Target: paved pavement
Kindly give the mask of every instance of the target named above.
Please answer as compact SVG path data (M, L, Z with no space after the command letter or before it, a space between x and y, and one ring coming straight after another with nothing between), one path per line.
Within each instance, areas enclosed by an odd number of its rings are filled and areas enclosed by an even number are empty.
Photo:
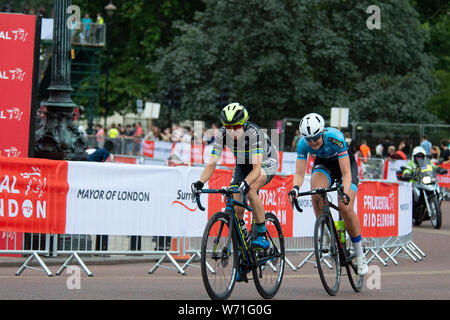
M186 270L186 275L179 274L170 263L164 263L164 267L159 268L152 274L147 274L156 261L147 257L88 257L82 258L94 276L90 277L78 269L66 269L60 276L48 277L41 271L27 269L19 276L14 276L19 266L24 262L24 258L0 257L0 300L7 299L19 300L23 299L40 300L54 299L63 300L176 300L178 304L186 300L209 300L202 283L200 269L196 266L189 266ZM251 280L248 284L238 282L229 300L257 300L266 304L281 300L383 300L450 300L450 202L444 202L443 207L443 224L440 230L434 230L428 220L422 226L413 228L413 240L427 255L422 261L414 262L406 256L399 257L399 266L389 262L386 267L377 262L371 264L378 273L371 278L367 277L362 293L354 293L346 279L342 279L340 291L336 297L329 297L323 289L316 270L312 264L307 264L301 269L294 271L287 267L280 290L274 299L262 301ZM50 270L55 273L64 262L64 258L43 258ZM289 254L288 258L296 265L302 260L305 254Z

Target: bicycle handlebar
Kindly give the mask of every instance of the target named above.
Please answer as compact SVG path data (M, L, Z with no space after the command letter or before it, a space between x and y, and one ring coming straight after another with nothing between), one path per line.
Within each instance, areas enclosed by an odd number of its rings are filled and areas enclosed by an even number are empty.
M298 197L317 194L323 195L329 192L338 191L339 198L343 201L342 197L346 196L348 200L350 199L348 195L343 192L343 186L342 184L338 184L334 187L326 188L318 188L305 192L298 193L297 198L292 197L292 203L299 212L303 212L303 211L299 205L298 201Z
M205 211L205 208L202 206L200 198L200 194L203 193L212 193L210 194L216 193L220 193L226 196L231 196L238 193L241 194L242 203L240 204L238 201L237 205L239 205L250 211L252 210L247 204L247 200L245 195L240 191L234 188L223 188L221 189L205 189L199 190L199 192L195 195L195 199L197 203L198 207L201 211Z

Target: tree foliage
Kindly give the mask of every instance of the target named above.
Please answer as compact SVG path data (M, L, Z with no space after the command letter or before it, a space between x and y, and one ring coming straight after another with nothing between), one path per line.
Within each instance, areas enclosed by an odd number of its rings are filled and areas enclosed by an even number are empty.
M381 11L381 30L369 30L365 24L369 16L365 9L373 2L352 0L269 0L225 1L207 0L205 11L197 14L194 23L181 23L176 26L182 33L166 48L160 50L158 62L150 67L160 74L160 91L174 83L181 83L184 89L183 108L176 113L178 119L192 119L215 120L218 112L214 99L223 82L230 83L232 100L238 100L249 108L252 119L266 126L271 120L286 117L300 117L308 112L314 111L329 115L331 107L350 107L351 120L413 122L420 120L435 120L425 112L425 104L435 92L438 83L432 71L432 57L423 51L426 31L420 28L419 16L406 0L394 1L377 1Z

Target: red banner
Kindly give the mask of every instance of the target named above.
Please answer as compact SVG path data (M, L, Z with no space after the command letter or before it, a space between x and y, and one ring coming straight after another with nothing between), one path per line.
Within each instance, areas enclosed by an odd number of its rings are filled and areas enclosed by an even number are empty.
M389 237L398 235L398 184L390 184L372 181L366 181L358 186L357 201L358 208L357 209L361 227L361 233L363 237Z
M33 71L35 63L39 62L34 60L35 54L36 16L30 15L0 13L0 125L0 155L11 157L27 157L29 148L30 126L30 114L32 114L33 81L34 77Z
M438 183L439 181L439 186L443 188L450 188L450 164L442 164L438 166L445 168L448 171L447 174L443 175L437 175Z
M32 165L29 159L23 158L19 158L14 161L8 160L8 157L0 157L0 166L2 170L0 174L0 230L5 231L27 232L38 233L65 233L67 192L69 187L67 178L68 166L67 161L55 161L43 159L33 159Z
M154 158L155 145L155 141L153 140L145 140L144 143L142 151L143 155L150 158Z
M263 203L265 212L271 212L276 215L282 227L284 237L292 237L293 231L293 210L291 205L289 204L287 194L292 189L293 183L293 176L280 176L276 175L273 180L258 192ZM208 183L209 189L219 189L223 187L229 187L232 177L233 172L229 170L217 169ZM225 200L221 195L215 194L210 194L208 197L208 218L210 218L214 213L225 210L226 205ZM247 210L243 216L249 231L251 227L251 216ZM273 225L267 224L267 229L273 228Z

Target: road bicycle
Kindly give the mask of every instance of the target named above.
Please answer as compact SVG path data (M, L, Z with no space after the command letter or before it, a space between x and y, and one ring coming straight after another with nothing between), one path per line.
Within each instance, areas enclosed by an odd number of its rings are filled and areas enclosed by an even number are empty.
M244 234L234 207L236 206L243 207L251 213L253 209L247 205L246 197L241 193L242 202L233 199L233 194L239 193L236 188L224 188L220 189L204 189L195 195L196 202L200 210L205 210L200 201L200 193L213 194L222 194L226 200L226 207L224 211L213 214L208 221L203 234L201 246L201 270L204 286L210 298L216 300L227 299L231 294L237 280L237 272L248 283L247 273L252 272L254 282L257 290L263 298L269 299L275 296L279 289L282 281L285 263L285 253L284 238L281 226L276 216L272 213L265 213L267 231L266 236L270 244L268 248L264 250L250 247L251 240L256 236L254 216L252 220L252 227L249 235Z
M343 221L337 206L328 200L327 193L337 191L341 202L344 196L348 196L344 194L342 184L336 180L336 186L329 188L319 188L306 192L299 193L297 197L312 195L316 194L320 195L323 203L322 213L317 217L314 228L314 246L316 262L321 281L327 293L332 296L336 295L339 289L341 276L341 268L345 267L351 286L355 292L360 292L363 286L364 276L357 275L356 259L349 236L346 232ZM339 212L339 219L335 221L332 216L330 207ZM292 201L298 211L302 212L297 199L293 198Z

